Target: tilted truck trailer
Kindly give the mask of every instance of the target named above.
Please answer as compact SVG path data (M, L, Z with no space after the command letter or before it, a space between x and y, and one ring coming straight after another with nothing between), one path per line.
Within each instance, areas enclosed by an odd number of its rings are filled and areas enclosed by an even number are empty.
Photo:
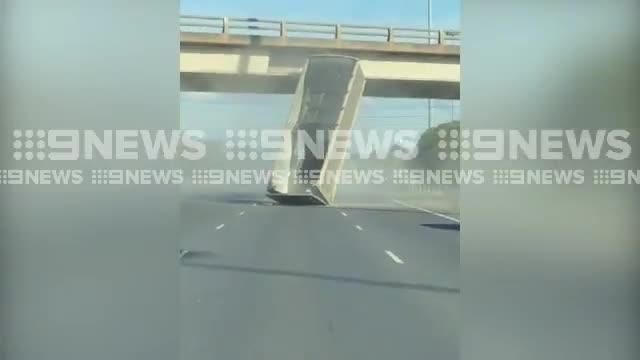
M340 142L345 140L338 138L340 132L349 131L353 128L365 84L365 78L358 59L352 57L328 55L318 55L309 58L299 79L289 116L284 129L292 134L287 156L274 162L274 173L284 176L272 176L267 187L267 196L280 203L320 205L326 205L332 203L336 195L337 181L324 181L341 170L344 162L345 152L330 150L340 147ZM300 131L305 132L311 138L317 140L316 133L323 132L323 146L320 155L306 149L300 153ZM307 181L301 177L304 173L318 175Z

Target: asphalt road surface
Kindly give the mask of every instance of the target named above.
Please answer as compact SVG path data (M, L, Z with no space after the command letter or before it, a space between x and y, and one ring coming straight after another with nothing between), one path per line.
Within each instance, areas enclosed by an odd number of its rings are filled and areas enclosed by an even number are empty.
M342 359L457 359L459 355L459 226L455 221L410 208L380 209L324 207L275 206L260 193L210 197L194 194L185 198L182 209L181 304L181 359L213 359L335 360Z

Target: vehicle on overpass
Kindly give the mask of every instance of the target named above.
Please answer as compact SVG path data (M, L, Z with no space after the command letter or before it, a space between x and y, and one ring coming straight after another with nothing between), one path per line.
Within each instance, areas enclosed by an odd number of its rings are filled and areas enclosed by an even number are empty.
M333 201L336 193L337 182L327 180L342 168L344 161L344 152L332 152L339 141L336 131L350 131L353 127L365 85L365 77L357 58L333 55L316 55L308 59L299 80L285 129L291 132L291 140L287 156L283 159L274 161L274 173L284 176L272 176L267 187L267 196L280 203L328 205ZM320 153L312 151L302 144L299 135L302 131L310 137L323 142ZM322 140L316 137L319 131L323 134Z

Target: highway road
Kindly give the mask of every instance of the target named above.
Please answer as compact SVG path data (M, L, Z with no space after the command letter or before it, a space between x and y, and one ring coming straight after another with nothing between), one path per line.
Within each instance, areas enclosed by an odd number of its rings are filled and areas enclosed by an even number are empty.
M182 208L182 247L185 251L180 259L181 269L181 359L319 359L457 359L459 355L459 226L455 221L396 204L396 208L320 207L278 206L264 198L264 192L211 195L192 193L184 197Z

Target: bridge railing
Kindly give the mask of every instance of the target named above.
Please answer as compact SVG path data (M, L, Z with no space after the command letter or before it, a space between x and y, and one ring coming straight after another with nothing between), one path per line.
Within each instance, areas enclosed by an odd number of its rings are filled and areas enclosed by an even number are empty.
M425 28L395 27L390 27L312 22L287 21L249 18L210 17L189 15L181 15L180 20L180 30L186 32L201 32L218 34L251 35L272 36L286 38L305 38L372 41L396 43L412 43L430 45L460 45L461 37L461 32L456 30L429 30Z

